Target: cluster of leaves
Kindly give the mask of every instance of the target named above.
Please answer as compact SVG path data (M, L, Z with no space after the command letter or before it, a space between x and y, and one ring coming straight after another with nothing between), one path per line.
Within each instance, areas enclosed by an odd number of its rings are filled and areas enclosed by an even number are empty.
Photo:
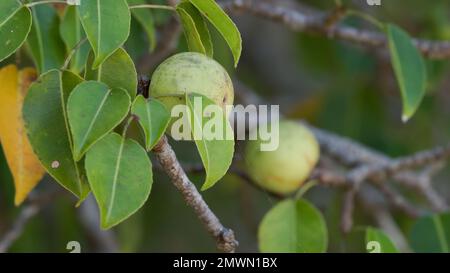
M102 228L109 228L119 223L137 211L145 202L149 196L153 183L151 162L148 154L164 134L170 121L170 114L163 104L156 100L137 94L138 77L133 60L122 47L129 37L132 15L145 28L152 51L155 43L155 30L150 6L143 0L102 0L94 1L82 0L78 6L66 5L62 10L38 1L26 3L15 0L2 0L0 4L0 61L8 57L24 45L35 63L37 72L33 69L18 70L14 64L0 70L3 98L0 116L1 138L16 184L16 204L20 204L46 172L65 188L79 198L79 204L92 192L97 201L100 211ZM175 9L165 5L179 14L182 20L190 50L203 53L212 57L212 43L206 22L210 22L223 36L230 47L237 65L241 51L241 38L236 26L214 0L190 0L181 2ZM195 140L206 171L206 178L203 189L213 186L228 170L234 151L234 142L227 140ZM206 121L199 112L194 111L192 103L195 97L202 96L204 108L214 102L203 96L193 93L186 95L186 105L189 109L191 127L196 128ZM144 137L136 139L127 136L128 128L133 121L138 121ZM215 160L216 155L220 155L222 160Z

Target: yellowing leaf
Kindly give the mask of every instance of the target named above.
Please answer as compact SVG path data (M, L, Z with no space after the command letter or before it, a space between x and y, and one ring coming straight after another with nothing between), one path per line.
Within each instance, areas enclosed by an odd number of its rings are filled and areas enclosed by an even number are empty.
M16 190L15 197L15 204L20 205L25 199L29 193L37 184L42 178L45 172L39 161L33 152L26 134L22 114L22 109L24 98L30 84L37 76L35 70L30 68L18 71L15 65L10 65L0 70L0 139L8 164L13 176Z

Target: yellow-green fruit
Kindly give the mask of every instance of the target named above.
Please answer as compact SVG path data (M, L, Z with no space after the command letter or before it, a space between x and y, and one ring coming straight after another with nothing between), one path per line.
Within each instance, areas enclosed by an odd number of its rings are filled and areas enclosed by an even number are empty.
M232 105L234 100L234 91L232 82L226 70L216 61L200 53L188 52L174 55L163 62L152 75L150 86L150 96L159 100L170 110L176 105L185 103L185 93L197 93L206 96L220 106L225 110L226 105Z
M277 149L273 151L261 151L261 140L249 141L246 148L245 155L245 161L248 174L257 184L271 192L284 195L291 193L297 190L310 175L319 158L320 152L319 146L313 134L305 127L296 122L283 120L279 124L279 145Z

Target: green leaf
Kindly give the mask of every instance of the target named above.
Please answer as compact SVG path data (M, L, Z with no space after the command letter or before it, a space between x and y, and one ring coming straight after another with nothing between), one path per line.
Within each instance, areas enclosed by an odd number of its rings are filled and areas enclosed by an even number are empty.
M264 217L259 227L258 236L260 252L280 253L284 252L295 253L321 253L326 251L328 238L326 225L322 214L313 205L302 199L296 201L289 199L279 203L268 212Z
M25 41L31 29L32 21L31 11L16 0L0 0L0 38L1 36L0 45L0 62L2 61L14 53Z
M156 100L152 99L146 100L143 96L139 95L134 102L132 108L132 114L136 115L139 119L139 123L144 131L146 147L147 151L150 151L158 142L164 134L165 130L166 130L170 120L170 114L163 104Z
M137 72L133 61L126 51L121 48L119 48L99 66L97 70L92 70L91 66L93 59L92 52L88 59L85 72L85 80L94 80L102 82L106 84L111 88L121 88L126 89L132 100L136 96L137 88Z
M93 65L94 70L102 63L120 47L123 45L129 36L131 16L126 0L117 0L113 1L109 0L90 0L88 1L81 1L81 5L78 6L80 13L80 18L84 29L95 54L95 59Z
M101 227L107 229L119 223L127 218L137 211L147 200L150 193L153 181L152 176L151 163L145 151L139 144L132 140L126 139L115 133L111 133L98 142L87 152L85 164L88 178L91 188L99 206L101 218Z
M415 252L422 253L450 253L450 216L449 212L444 214L438 214L426 216L417 220L412 229L410 238L411 246Z
M23 110L23 115L29 139L34 151L49 174L63 186L77 196L82 200L87 196L89 189L84 177L84 171L82 167L74 161L74 157L72 153L72 142L66 112L66 102L72 90L83 80L72 72L64 71L52 70L40 76L40 79L31 86L24 103Z
M189 0L211 23L219 32L225 40L230 48L232 52L234 58L235 66L237 66L241 55L242 47L242 39L240 33L238 29L234 23L229 17L214 0Z
M119 125L127 115L129 111L131 102L128 93L123 89L111 89L103 83L92 81L80 83L73 91L68 100L67 109L68 117L73 139L73 151L75 160L79 161L93 144L106 135Z
M153 51L156 45L156 34L153 17L151 10L147 9L132 9L131 12L132 16L139 22L144 29L146 31L149 42L150 48L150 52ZM139 5L146 4L148 3L144 0L127 0L129 5Z
M210 34L204 18L201 14L191 3L187 2L182 2L178 4L176 9L181 19L188 44L190 51L197 52L204 54L210 57L214 56L213 55L213 46Z
M60 25L60 34L66 46L66 50L70 53L78 44L81 40L85 39L86 35L83 29L79 18L78 9L74 6L68 6L66 9ZM77 74L84 70L85 65L87 60L90 49L90 45L86 42L81 45L72 58L70 65L70 70Z
M51 7L47 5L40 5L32 8L33 20L33 25L30 33L28 37L27 44L39 72L44 73L52 69L59 69L64 64L65 58L65 46L60 36L59 29L60 20L55 10Z
M421 54L415 46L410 36L403 29L391 24L387 24L387 33L393 68L400 88L403 102L403 114L402 118L404 122L411 118L418 108L426 92L427 76L425 63Z
M381 249L380 248L380 253L398 253L398 251L395 245L387 235L382 231L378 229L370 227L369 226L366 230L366 246L370 242L375 242L379 244Z
M192 134L204 166L206 173L206 177L201 190L206 190L212 186L225 175L231 164L234 153L234 139L231 127L221 107L217 105L211 100L205 96L194 93L190 95L186 94L186 103L188 107L189 118L188 118ZM212 128L210 127L216 123L215 130L223 129L216 137L209 135L207 128ZM205 113L209 111L213 113L208 117Z

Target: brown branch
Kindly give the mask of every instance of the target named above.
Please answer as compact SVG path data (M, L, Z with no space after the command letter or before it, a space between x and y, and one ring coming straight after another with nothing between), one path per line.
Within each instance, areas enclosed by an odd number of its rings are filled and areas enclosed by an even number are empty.
M405 213L409 216L415 218L423 214L411 204L401 195L393 190L383 182L390 176L397 180L409 183L402 183L412 188L426 199L434 211L441 212L447 210L448 208L444 201L434 190L431 186L430 179L430 175L424 175L420 176L402 170L425 166L447 159L450 155L450 146L438 147L427 151L423 151L409 156L397 159L392 159L382 154L346 138L339 137L319 129L310 127L314 132L320 143L322 148L329 152L333 156L348 165L360 165L349 172L346 178L351 183L353 188L358 189L365 180L370 180L385 196L392 205ZM341 221L341 228L344 233L349 232L352 226L352 218L354 197L353 190L349 190L346 196ZM425 178L428 183L424 183Z
M319 184L323 186L334 187L351 188L352 185L345 175L342 175L329 170L327 170L319 167L315 169L311 175L310 179L313 180L317 180Z
M322 129L317 128L307 124L304 124L313 132L321 146L321 149L334 159L347 166L354 166L364 164L372 164L378 162L384 162L389 161L389 158L381 153L363 145L349 138L343 137Z
M434 150L422 152L414 155L395 160L381 153L348 138L337 135L308 125L315 135L321 146L322 151L326 153L344 165L351 167L360 166L358 170L353 170L353 173L349 174L349 179L358 184L362 183L366 178L376 182L388 178L382 175L387 174L400 184L409 188L415 191L427 200L433 210L437 212L441 212L449 208L444 200L437 194L431 186L431 176L434 172L425 171L421 173L402 170L405 168L433 165L449 157L448 150L448 146L444 147L439 147Z
M436 147L429 150L422 151L412 155L406 157L400 158L393 160L388 164L384 164L378 168L374 168L370 175L387 175L401 171L407 169L409 169L427 165L445 160L450 157L450 144L446 144L448 145Z
M391 204L395 207L402 211L407 215L412 218L417 218L424 214L419 210L417 209L408 201L401 195L399 194L385 183L377 183L376 185L379 190L384 193L384 194Z
M327 18L329 18L329 14L324 12L318 11L308 7L308 11L301 9L295 9L288 7L284 7L274 3L270 3L262 0L232 0L221 2L222 6L229 12L238 14L244 12L282 24L293 31L315 34L374 48L386 47L387 42L384 34L378 32L360 29L348 26L336 25L331 28L327 25ZM414 39L414 42L420 51L427 57L431 59L443 59L450 58L450 42L444 41L436 41L421 39Z
M41 209L39 205L35 204L31 204L31 205L24 207L15 221L12 227L4 236L0 242L0 253L6 253L10 247L20 236L22 234L25 227L29 220L35 216Z
M357 168L349 174L349 178L355 185L357 188L364 180L373 179L377 181L384 180L388 177L400 172L406 169L410 169L427 165L447 159L450 155L450 144L442 147L437 147L426 151L422 151L412 155L396 159L386 159L379 163L370 163Z
M373 220L376 222L377 226L386 232L394 242L395 244L402 253L407 253L411 252L408 242L400 228L394 219L390 211L385 207L378 204L369 198L366 197L369 197L361 192L357 196L358 203L361 204L364 210L372 214Z
M345 193L343 203L341 217L340 227L342 232L346 234L350 232L353 226L353 215L355 204L355 199L357 191L354 189L350 189Z
M203 199L193 183L189 179L182 167L177 159L176 155L169 143L165 135L153 150L158 161L169 177L176 188L180 191L188 205L192 208L207 230L216 240L217 246L218 249L224 252L235 252L238 243L235 238L234 233L231 229L225 228L215 214L211 210Z

